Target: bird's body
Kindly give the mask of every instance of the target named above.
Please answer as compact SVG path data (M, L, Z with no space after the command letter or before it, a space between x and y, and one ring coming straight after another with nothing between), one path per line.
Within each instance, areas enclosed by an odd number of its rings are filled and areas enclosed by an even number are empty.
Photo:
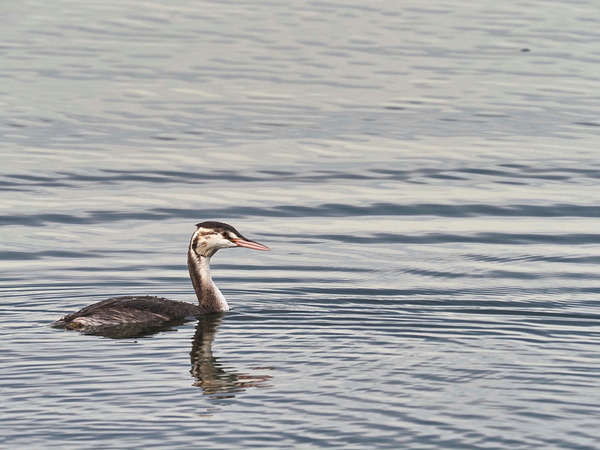
M244 247L257 250L270 250L265 246L245 238L230 225L218 222L204 222L196 225L196 229L191 238L188 250L188 267L193 286L198 300L198 304L176 301L160 297L146 296L127 296L110 298L88 306L74 313L66 315L51 325L55 327L81 330L92 327L101 327L148 323L158 323L179 320L191 316L229 310L227 302L212 280L210 273L210 258L221 248Z

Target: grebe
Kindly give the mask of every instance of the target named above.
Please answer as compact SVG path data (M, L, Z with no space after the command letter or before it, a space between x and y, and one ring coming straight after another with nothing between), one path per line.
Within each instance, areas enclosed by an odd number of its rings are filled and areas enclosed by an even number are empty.
M93 327L101 327L173 321L196 315L229 310L227 301L212 280L209 265L211 257L220 249L238 247L266 251L271 250L266 246L243 237L234 227L220 222L208 221L197 224L194 232L191 237L187 255L187 260L190 277L199 303L198 305L151 296L128 296L111 298L88 306L74 313L67 315L52 323L52 327L80 330Z

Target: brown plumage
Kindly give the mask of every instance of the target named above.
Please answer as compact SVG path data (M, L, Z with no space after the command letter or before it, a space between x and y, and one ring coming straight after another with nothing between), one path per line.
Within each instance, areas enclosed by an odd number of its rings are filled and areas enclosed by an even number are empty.
M227 302L212 280L210 273L210 258L221 248L243 247L266 251L268 247L245 238L233 227L225 223L210 221L197 224L188 248L188 267L192 283L198 299L198 304L170 300L162 297L144 296L126 296L110 298L88 306L74 313L66 315L52 324L52 327L82 330L93 327L102 327L134 324L167 322L201 314L230 310Z

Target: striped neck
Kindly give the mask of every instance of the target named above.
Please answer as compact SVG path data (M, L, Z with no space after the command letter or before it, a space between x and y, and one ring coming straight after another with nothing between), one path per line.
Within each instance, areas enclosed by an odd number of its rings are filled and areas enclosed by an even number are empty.
M197 254L191 244L188 250L188 267L192 283L201 308L207 312L229 311L229 306L226 300L211 278L210 269L210 256L204 256Z

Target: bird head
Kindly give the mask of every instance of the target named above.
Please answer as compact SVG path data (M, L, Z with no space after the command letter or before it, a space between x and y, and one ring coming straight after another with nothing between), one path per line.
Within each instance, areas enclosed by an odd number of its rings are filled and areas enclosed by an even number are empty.
M232 226L221 222L208 221L196 224L197 228L192 236L190 245L193 251L199 255L206 257L210 257L220 249L226 248L243 247L256 250L269 251L270 249L266 246L257 242L247 239Z

